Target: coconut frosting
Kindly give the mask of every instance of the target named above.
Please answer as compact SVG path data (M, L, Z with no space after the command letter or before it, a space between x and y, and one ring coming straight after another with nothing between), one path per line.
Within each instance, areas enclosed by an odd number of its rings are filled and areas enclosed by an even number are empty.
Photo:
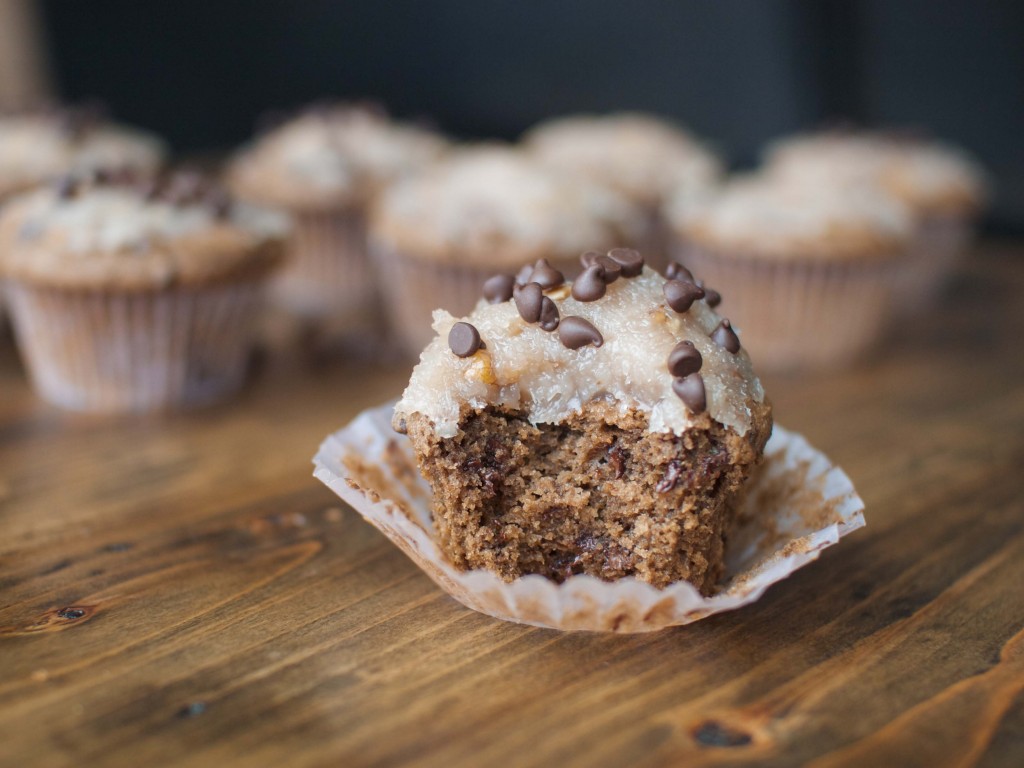
M133 186L91 186L72 196L64 196L56 188L44 188L16 199L0 214L0 262L7 274L72 285L122 281L134 284L163 284L177 278L208 276L245 260L266 244L282 242L288 232L288 220L282 214L237 202L223 212L202 201L175 203L158 198L150 199Z
M912 234L912 221L905 206L895 199L859 185L810 185L764 175L754 175L732 181L715 194L697 201L688 198L669 207L670 218L687 239L701 244L779 259L813 256L832 257L857 256L889 256L904 249Z
M633 199L646 203L657 203L669 195L696 194L716 184L722 173L722 166L714 154L683 129L651 116L635 113L622 113L603 116L576 116L557 119L541 124L526 135L525 144L533 154L547 164L562 171L578 172L616 188Z
M392 122L373 111L355 107L337 106L330 109L307 111L266 135L239 155L229 172L233 183L246 197L287 206L310 207L360 202L380 187L438 158L448 147L447 142L435 133L413 126Z
M539 256L571 258L591 246L610 247L638 235L634 206L621 195L605 187L556 173L517 149L496 145L465 149L432 167L429 171L397 183L380 198L373 217L375 238L384 244L412 254L441 261L472 263L485 259L489 264L513 264Z
M85 173L96 170L127 169L143 172L155 172L161 164L165 150L163 144L153 136L136 130L105 124L96 125L76 133L70 132L51 114L11 116L0 118L0 193L20 191L66 173Z
M900 199L918 213L970 211L983 204L986 189L985 174L981 167L964 152L947 144L909 139L874 133L837 133L800 135L772 144L766 154L766 166L769 172L790 181L817 184L855 183L873 185Z
M665 366L669 354L680 341L690 340L704 359L700 372L705 385L708 415L742 435L751 427L751 404L764 402L764 392L745 351L731 353L710 338L721 319L703 300L695 301L687 312L678 313L667 306L663 288L667 280L646 266L637 278L621 278L608 285L606 295L595 301L576 301L567 284L544 293L554 300L562 319L575 315L589 321L604 336L602 345L570 349L561 342L558 334L524 322L513 301L490 304L482 300L466 318L478 331L484 347L468 357L458 358L448 346L448 334L458 319L442 309L434 312L433 329L438 334L423 352L395 412L395 424L417 412L428 418L441 438L458 435L460 419L469 411L493 406L522 411L532 423L561 423L594 400L606 399L625 411L634 407L650 414L649 431L680 434L693 425L696 417L673 391L673 378Z

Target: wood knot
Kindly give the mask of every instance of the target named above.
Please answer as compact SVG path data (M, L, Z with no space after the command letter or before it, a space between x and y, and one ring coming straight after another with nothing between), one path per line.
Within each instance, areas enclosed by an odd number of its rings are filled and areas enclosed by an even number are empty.
M726 747L731 748L747 746L752 743L753 739L749 733L723 724L714 720L709 720L698 724L691 731L693 737L701 746L714 747Z
M70 606L59 609L55 614L60 618L68 620L77 620L86 616L87 612L85 608L73 606Z

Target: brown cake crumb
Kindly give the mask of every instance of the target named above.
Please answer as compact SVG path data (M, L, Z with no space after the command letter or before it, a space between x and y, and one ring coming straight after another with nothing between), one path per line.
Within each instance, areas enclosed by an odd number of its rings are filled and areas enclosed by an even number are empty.
M429 419L414 413L406 424L424 475L434 491L433 512L438 541L448 558L461 569L487 568L508 581L527 574L539 574L560 582L575 574L588 574L608 581L632 575L659 588L684 578L709 595L722 574L724 548L739 491L759 459L772 428L768 402L756 406L750 428L743 437L704 414L683 434L648 432L648 415L636 408L623 413L612 403L597 401L561 423L532 425L522 414L491 407L465 414L456 437L439 438Z

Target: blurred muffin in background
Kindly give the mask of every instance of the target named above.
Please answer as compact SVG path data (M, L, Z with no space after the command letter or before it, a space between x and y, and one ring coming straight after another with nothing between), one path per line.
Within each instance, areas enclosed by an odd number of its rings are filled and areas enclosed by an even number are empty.
M589 248L607 249L635 240L637 220L635 206L621 194L576 175L560 174L518 149L501 145L487 145L461 149L422 174L394 185L380 199L371 218L371 240L385 305L393 328L406 352L418 354L433 337L431 315L439 307L458 315L467 314L477 302L483 283L499 271L514 271L525 263L546 259L552 269L572 274L579 271L579 255Z
M198 174L179 174L163 180L144 179L128 174L93 174L86 178L70 177L12 200L0 214L0 268L19 347L36 390L46 399L65 408L90 411L144 411L205 403L226 397L242 386L266 278L282 259L288 224L283 214L236 203Z
M153 135L108 122L101 108L90 106L80 106L16 113L0 114L0 203L15 194L26 191L69 173L87 173L95 171L130 171L139 175L151 175L157 172L165 159L166 149L163 143Z
M868 351L883 333L893 300L894 278L906 259L913 234L912 220L904 205L892 197L876 194L861 186L792 184L761 175L733 180L717 194L695 205L685 200L677 207L669 206L677 239L676 256L724 297L724 310L743 334L744 343L757 366L775 370L829 367L849 363Z
M966 250L986 200L985 175L981 167L963 152L951 146L913 136L892 133L848 132L827 132L796 136L773 144L766 153L766 172L794 183L825 184L863 184L891 195L906 205L915 220L916 235L910 258L897 281L897 309L915 311L926 307L938 294Z
M295 225L287 265L273 285L274 299L290 312L339 333L368 326L377 304L366 243L366 212L372 200L389 184L439 158L448 148L447 140L423 128L392 122L381 110L368 106L340 103L311 106L267 133L239 152L228 169L228 183L239 198L288 211Z
M670 197L677 206L690 197L699 197L718 184L722 174L722 163L710 150L682 128L655 116L629 112L604 115L578 115L554 119L540 124L524 135L524 146L536 157L555 169L581 173L595 181L615 189L635 203L641 218L640 225L641 237L630 244L644 252L649 263L656 268L663 268L667 255L667 229L661 208Z

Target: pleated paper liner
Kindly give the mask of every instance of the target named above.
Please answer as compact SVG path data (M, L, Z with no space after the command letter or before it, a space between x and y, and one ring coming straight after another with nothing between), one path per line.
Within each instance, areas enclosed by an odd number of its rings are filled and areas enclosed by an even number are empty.
M325 439L314 459L316 476L390 539L445 591L467 607L503 620L556 629L630 633L645 632L688 623L755 602L767 588L818 557L820 552L864 524L863 504L848 477L802 437L777 426L765 452L765 462L754 477L740 511L740 522L729 543L726 574L718 592L706 598L687 582L679 582L660 590L630 577L609 583L583 574L559 584L533 574L508 583L489 571L460 571L448 562L434 541L430 513L430 490L419 474L409 440L391 430L392 403L363 412L345 428Z

